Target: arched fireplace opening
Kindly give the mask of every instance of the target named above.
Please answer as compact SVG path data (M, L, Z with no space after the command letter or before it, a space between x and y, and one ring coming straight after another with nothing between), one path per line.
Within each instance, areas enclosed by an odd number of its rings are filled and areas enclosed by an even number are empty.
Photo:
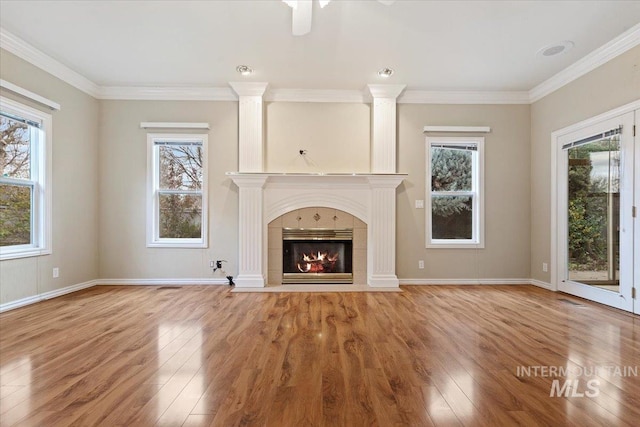
M367 225L355 216L338 209L323 207L314 207L294 210L277 218L268 225L268 281L269 285L294 284L365 284L367 268Z

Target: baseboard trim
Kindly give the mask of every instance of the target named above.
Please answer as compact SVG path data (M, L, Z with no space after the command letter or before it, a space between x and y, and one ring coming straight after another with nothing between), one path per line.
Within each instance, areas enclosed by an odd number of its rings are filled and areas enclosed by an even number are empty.
M522 278L507 279L501 278L503 279L404 279L400 278L400 285L526 285L531 284L531 280Z
M98 279L89 281L43 293L2 304L0 304L0 313L54 298L94 286L107 285L150 285L154 286L163 285L179 286L196 285L228 285L228 280L224 278L215 278L211 279Z
M11 310L16 309L21 307L39 302L43 300L42 296L40 294L33 296L24 298L10 302L2 304L0 304L0 313Z
M96 280L89 281L69 286L51 291L24 298L6 303L0 305L0 313L36 303L42 301L47 300L95 286L98 281Z
M530 284L545 289L552 291L556 291L551 283L541 281L534 279L530 279Z
M163 285L168 286L211 285L228 285L228 280L224 278L218 278L204 279L200 278L198 279L98 279L85 282L59 289L28 297L2 304L0 304L0 313L64 295L95 286L104 286L108 285L127 286L137 285L159 286ZM522 285L527 284L532 285L552 291L556 291L550 283L545 282L534 279L399 279L401 285Z
M124 278L122 279L100 279L96 281L98 285L120 285L124 286L137 285L160 286L158 285L173 286L206 285L228 285L229 281L225 278L217 278L205 279L201 278L185 279L173 279L169 278L161 279L136 279Z

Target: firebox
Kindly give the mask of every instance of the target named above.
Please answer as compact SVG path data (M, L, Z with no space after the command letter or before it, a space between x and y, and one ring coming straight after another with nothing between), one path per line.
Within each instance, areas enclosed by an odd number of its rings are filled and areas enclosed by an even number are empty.
M353 249L353 229L327 229L313 228L299 229L283 228L283 284L318 283L353 283L352 253Z

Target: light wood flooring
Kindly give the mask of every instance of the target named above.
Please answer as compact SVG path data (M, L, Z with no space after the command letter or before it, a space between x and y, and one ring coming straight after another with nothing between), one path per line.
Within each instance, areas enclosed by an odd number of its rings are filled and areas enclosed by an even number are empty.
M0 426L296 426L563 426L640 426L640 377L618 375L602 367L640 367L640 317L565 295L527 286L405 286L402 293L233 293L223 286L148 287L96 287L0 315ZM549 397L554 379L579 381L568 397ZM533 367L569 368L568 377L554 377ZM599 371L579 375L578 368L600 367ZM588 380L597 380L598 387L588 388Z

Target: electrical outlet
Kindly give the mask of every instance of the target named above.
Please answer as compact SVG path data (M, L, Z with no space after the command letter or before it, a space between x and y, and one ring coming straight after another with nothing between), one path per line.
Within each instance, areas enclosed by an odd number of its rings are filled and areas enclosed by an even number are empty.
M420 269L424 269L424 260L419 260L418 264L418 268Z
M543 263L542 266L543 273L544 272L548 272L548 265L547 263Z
M418 209L423 209L424 207L424 200L415 200L415 208Z
M59 268L55 267L54 269L53 267L53 273L52 271L53 278L58 278L59 276Z
M215 266L215 261L211 260L213 261L210 261L210 268L214 268Z

